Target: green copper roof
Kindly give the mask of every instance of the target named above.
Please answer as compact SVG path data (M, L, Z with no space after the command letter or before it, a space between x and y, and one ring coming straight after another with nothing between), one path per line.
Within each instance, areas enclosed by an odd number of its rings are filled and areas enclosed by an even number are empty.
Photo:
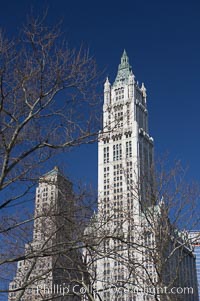
M132 69L129 63L129 59L125 50L124 51L121 58L121 62L118 67L118 71L114 84L117 84L119 82L127 83L128 81L129 75L133 74L132 73Z
M43 178L49 176L60 174L60 172L57 166L55 166L54 169L53 169L46 173L42 176L40 177Z

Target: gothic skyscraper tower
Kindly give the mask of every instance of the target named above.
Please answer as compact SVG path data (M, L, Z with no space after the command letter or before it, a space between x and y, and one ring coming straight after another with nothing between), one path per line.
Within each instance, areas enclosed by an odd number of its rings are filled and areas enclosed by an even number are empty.
M165 284L170 290L170 285L176 280L176 286L190 285L196 287L196 281L194 265L194 257L188 245L180 241L177 229L172 229L168 213L164 217L165 207L165 202L160 200L154 185L153 158L153 138L149 136L148 123L147 95L144 83L140 86L136 81L125 50L124 50L115 80L112 86L107 78L104 85L103 128L99 134L98 151L98 212L92 220L90 230L94 235L95 251L91 252L93 256L91 263L92 269L91 274L95 280L95 289L103 301L143 301L166 300L167 293L159 294L145 291L145 287L161 288ZM184 296L184 300L195 301L199 298L195 295ZM185 276L185 270L190 271L190 277ZM183 300L177 295L174 300ZM174 238L177 238L176 245L174 248ZM178 251L173 250L178 247ZM163 239L164 232L166 237Z
M99 206L111 204L116 198L120 201L120 207L122 201L124 206L128 206L128 200L130 195L129 191L134 184L138 186L139 182L141 187L140 198L140 205L148 201L144 196L144 183L150 181L151 173L150 171L153 160L153 139L149 136L148 129L148 118L146 89L143 83L140 88L136 81L125 50L124 51L118 69L117 75L114 84L111 86L107 77L104 88L103 123L103 131L99 134L98 157L98 178L99 200ZM130 199L129 207L133 205ZM143 180L145 176L145 182Z
M137 263L142 260L140 252L131 251L126 246L136 243L139 238L136 233L140 233L142 211L145 207L150 205L151 199L150 193L148 193L148 187L152 187L151 170L153 159L153 138L150 137L148 131L148 122L147 99L146 89L143 83L139 86L132 71L126 51L124 50L118 69L117 76L112 86L107 77L104 87L103 124L103 130L99 133L98 156L98 221L104 230L105 236L103 250L109 256L101 256L104 258L98 260L96 265L97 281L96 280L97 289L104 291L103 300L112 300L110 292L105 290L105 284L118 283L116 284L123 287L123 282L129 279L133 284L135 271L131 271L128 261L137 259ZM130 244L123 244L123 240L130 241ZM126 300L125 296L122 300Z

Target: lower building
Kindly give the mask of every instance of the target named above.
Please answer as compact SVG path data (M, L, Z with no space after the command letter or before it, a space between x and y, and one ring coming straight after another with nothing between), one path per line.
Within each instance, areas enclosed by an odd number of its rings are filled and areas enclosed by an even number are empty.
M189 234L190 242L194 249L194 253L196 257L196 264L197 278L198 284L199 300L200 298L200 231L198 230L190 231Z
M168 300L173 301L194 301L199 300L198 295L196 268L196 259L191 245L188 239L187 232L179 230L170 223L167 207L166 209L163 201L159 203L160 204L148 209L145 215L143 225L145 253L144 261L147 262L146 269L146 277L145 282L150 286L155 286L156 290L156 293L153 300L159 300L164 301Z
M59 172L57 167L40 178L39 185L36 190L34 219L33 236L33 241L25 245L25 250L24 259L17 262L17 271L15 277L9 286L9 295L8 300L13 301L18 300L22 301L49 300L75 300L78 298L74 295L72 287L82 276L80 272L81 258L79 252L73 251L72 244L74 241L75 209L74 198L72 190L72 184Z
M162 201L158 206L149 207L139 218L132 220L131 228L123 229L126 218L122 224L115 227L109 228L112 215L107 221L101 217L100 213L94 215L89 226L84 233L93 241L92 250L85 252L90 275L93 282L93 293L95 300L120 301L199 301L198 297L195 256L185 233L179 231L171 225L166 210L165 211Z

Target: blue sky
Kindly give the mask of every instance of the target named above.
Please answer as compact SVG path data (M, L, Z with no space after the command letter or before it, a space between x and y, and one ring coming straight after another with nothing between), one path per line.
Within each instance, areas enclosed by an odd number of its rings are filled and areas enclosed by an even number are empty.
M199 115L200 109L200 99L199 94L200 78L200 1L195 0L187 1L170 0L166 1L148 0L112 1L79 1L56 0L42 1L13 0L7 1L1 1L0 18L0 24L9 34L13 35L19 29L31 7L38 13L48 6L48 13L47 22L52 25L62 19L63 23L62 28L66 37L72 46L77 46L83 43L89 47L92 55L96 58L99 68L106 71L104 76L108 75L112 83L114 79L123 49L126 49L137 80L146 84L148 96L149 120L150 132L155 141L155 149L157 154L168 152L171 159L180 159L185 166L189 166L188 177L192 179L200 180L199 164L200 144L200 119ZM78 149L63 157L68 174L73 178L82 178L87 183L91 182L97 187L97 145L92 145Z

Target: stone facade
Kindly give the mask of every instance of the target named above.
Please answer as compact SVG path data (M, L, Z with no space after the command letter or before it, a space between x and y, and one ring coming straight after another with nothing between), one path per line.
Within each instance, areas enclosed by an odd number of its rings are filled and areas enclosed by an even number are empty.
M154 189L153 174L153 138L149 135L148 126L147 95L144 83L140 86L136 81L127 55L124 50L118 69L116 78L112 86L107 77L104 87L103 122L103 130L99 132L98 153L98 213L93 217L90 227L86 230L97 242L101 241L95 251L88 256L91 275L96 278L94 289L97 301L100 297L105 301L144 301L163 300L167 295L161 291L161 285L171 290L171 284L178 285L186 284L183 279L185 274L183 269L187 268L192 278L188 279L187 284L195 286L194 267L194 256L189 248L178 240L173 241L174 229L170 229L168 216L163 217L162 202L155 206L153 196ZM163 232L169 227L169 232L166 233L165 241L162 240L163 236L160 232L160 221L165 221ZM162 263L169 255L170 257L170 266L175 272L168 273L168 267ZM197 301L196 294L184 296L184 301ZM168 300L183 300L183 296L176 296ZM177 247L177 251L173 257L169 254ZM163 273L164 277L159 276L159 272ZM177 274L176 268L181 267Z
M39 185L36 190L33 235L33 241L25 246L25 259L18 261L16 275L9 288L11 290L8 300L13 301L17 300L26 301L44 300L55 297L55 300L74 300L74 296L69 294L63 297L63 292L66 292L67 287L72 286L74 279L79 279L78 271L76 267L80 261L80 256L74 252L70 251L70 245L73 241L74 207L74 197L72 191L72 184L65 178L61 174L57 168L55 168L40 178ZM22 288L18 291L16 290Z

